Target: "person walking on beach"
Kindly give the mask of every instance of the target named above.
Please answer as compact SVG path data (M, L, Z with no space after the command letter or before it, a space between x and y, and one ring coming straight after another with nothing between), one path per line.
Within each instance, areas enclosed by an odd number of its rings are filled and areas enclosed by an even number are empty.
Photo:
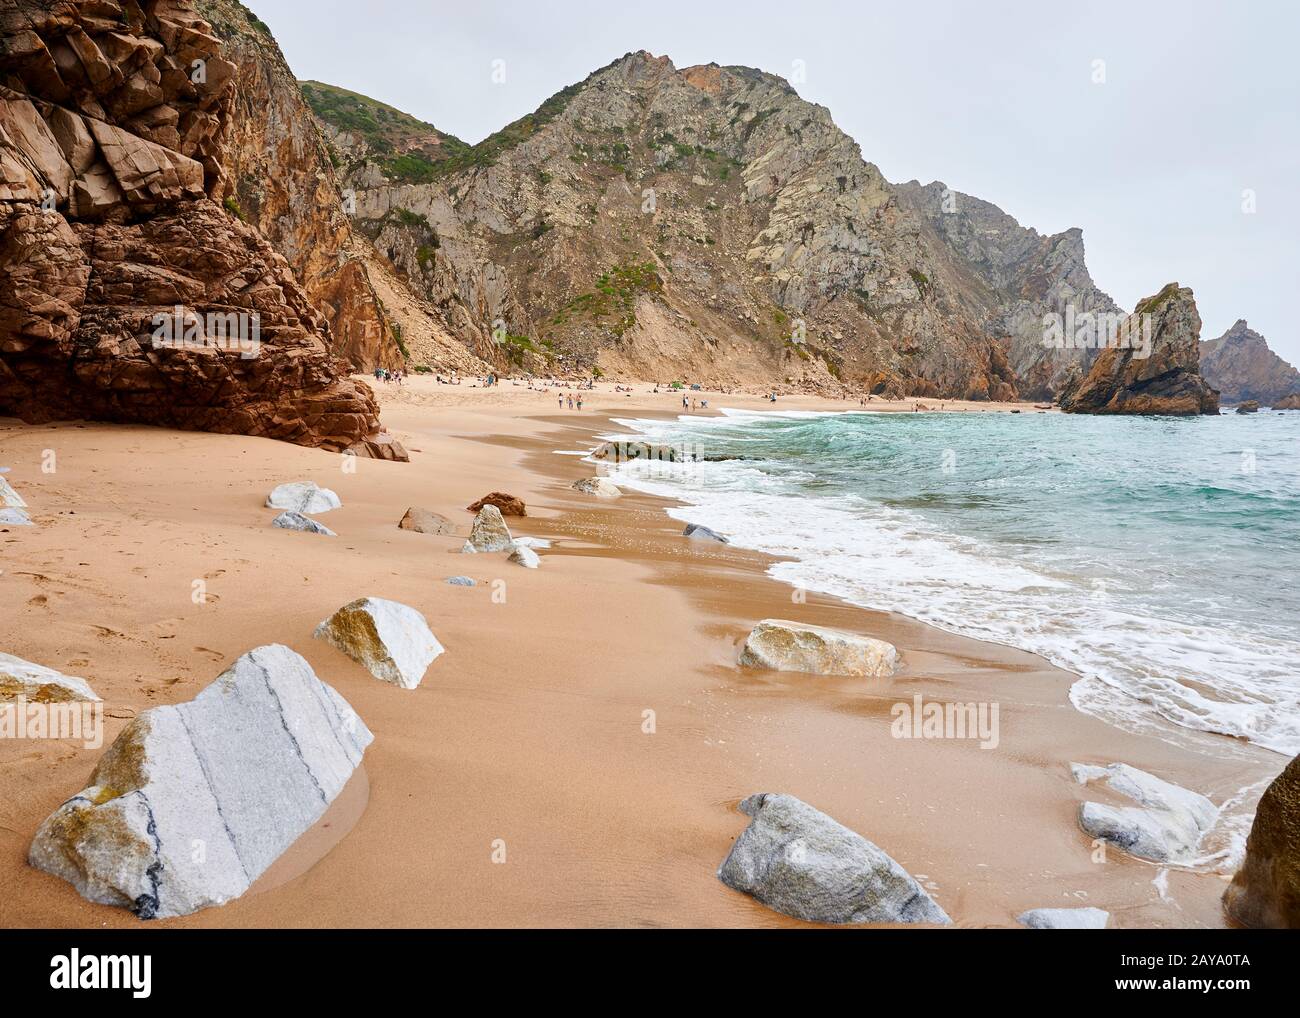
M564 397L563 393L558 393L558 405L560 409L564 409Z
M684 395L682 399L682 405L684 411L689 411L689 405L688 398Z
M581 395L578 395L576 402L576 409L581 412L583 405L583 399Z

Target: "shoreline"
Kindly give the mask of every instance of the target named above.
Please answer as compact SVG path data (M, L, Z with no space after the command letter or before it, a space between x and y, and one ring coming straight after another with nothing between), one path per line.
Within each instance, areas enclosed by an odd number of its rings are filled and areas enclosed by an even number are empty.
M648 396L597 392L581 414L560 411L525 389L445 391L414 379L400 390L376 387L391 430L413 452L411 465L360 461L348 476L332 454L252 439L92 424L25 428L0 421L0 459L12 464L38 525L30 535L0 534L8 568L0 582L0 610L25 623L5 651L89 679L114 715L190 698L242 652L267 641L288 643L354 706L377 736L364 761L370 796L355 824L303 873L221 908L145 926L587 925L804 926L722 886L713 873L746 823L734 804L755 791L796 794L881 846L927 887L960 926L1011 926L1025 908L1095 905L1112 912L1112 926L1223 926L1218 900L1226 881L1216 873L1169 871L1167 903L1153 884L1161 868L1114 853L1098 866L1074 817L1080 801L1107 795L1074 784L1066 764L1125 762L1222 800L1258 777L1244 762L1214 760L1086 717L1067 700L1073 676L1032 655L812 593L798 606L758 552L686 541L663 511L669 500L629 491L612 506L568 489L592 465L553 450L585 447L617 417L674 413ZM0 807L0 877L13 892L0 902L0 926L142 925L127 913L83 901L70 886L24 865L34 826L83 783L99 753L0 745L0 764L17 779ZM737 670L735 644L762 617L787 617L876 636L900 647L905 667L885 688ZM392 689L309 636L313 625L341 603L369 593L418 607L447 649L415 692ZM1000 702L1002 743L996 752L953 741L891 739L889 706L919 694L938 700ZM487 556L459 556L471 501L490 490L507 490L529 503L529 517L507 520L518 535L558 538L535 573ZM309 477L340 492L345 507L328 515L336 540L272 531L260 500L274 483ZM456 538L411 534L395 527L408 505L437 510L457 522ZM188 605L188 577L211 576L216 604ZM60 474L44 478L30 467L47 445L60 447ZM481 579L478 588L450 588L442 580L463 571ZM788 397L776 409L826 409L824 401ZM491 603L492 580L506 581L506 604ZM495 839L509 846L506 865L490 861ZM642 733L643 711L655 711L655 734ZM200 475L185 470L196 455L210 464ZM106 742L124 722L111 718Z

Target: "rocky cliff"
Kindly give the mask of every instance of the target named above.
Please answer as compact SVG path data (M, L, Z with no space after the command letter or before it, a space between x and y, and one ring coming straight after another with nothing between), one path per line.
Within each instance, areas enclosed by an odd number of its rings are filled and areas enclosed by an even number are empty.
M1079 231L1044 238L983 201L958 194L954 211L942 185L891 185L819 106L803 101L783 79L753 69L710 65L678 69L666 58L639 52L625 56L549 99L537 110L472 147L363 96L313 82L305 88L346 184L357 193L359 226L429 304L438 321L480 356L504 367L747 384L1005 399L1050 394L1069 369L1087 367L1093 351L1044 349L1042 314L1072 302L1084 309L1115 309L1087 275Z
M380 432L373 395L332 355L330 328L298 285L288 264L253 227L235 216L228 160L237 69L188 0L95 0L83 3L6 0L0 7L0 412L35 421L79 417L274 437L308 445L400 458L405 454Z
M1201 322L1191 289L1171 282L1156 294L1139 302L1133 315L1126 317L1111 336L1097 337L1099 353L1087 375L1065 386L1060 397L1061 408L1070 413L1199 415L1219 413L1218 395L1199 374L1199 341Z
M1300 394L1300 372L1270 350L1264 337L1250 328L1245 320L1239 320L1220 337L1200 343L1200 358L1201 372L1209 383L1220 391L1224 402L1235 403L1253 400L1267 406L1273 406L1292 394Z

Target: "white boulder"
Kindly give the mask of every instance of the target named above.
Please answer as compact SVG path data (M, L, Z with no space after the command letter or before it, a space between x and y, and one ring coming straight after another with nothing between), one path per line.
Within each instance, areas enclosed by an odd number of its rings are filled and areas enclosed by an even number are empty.
M337 536L333 531L318 522L296 511L284 511L272 520L272 526L279 528L327 536Z
M69 676L11 655L0 653L0 702L24 698L30 702L52 703L75 702L95 702L101 699L85 680L79 677Z
M574 490L601 498L620 498L623 492L611 481L604 477L594 476L576 481L571 486Z
M758 623L747 637L738 662L745 667L826 675L881 677L892 675L898 666L898 653L893 645L876 639L786 620L768 619Z
M1026 927L1033 929L1105 929L1110 914L1101 909L1085 907L1081 908L1045 908L1026 911L1017 917L1017 922Z
M326 488L321 488L313 481L302 481L282 484L276 487L267 498L266 507L293 511L306 515L314 515L342 507L341 501L335 492Z
M1071 764L1072 775L1080 784L1101 783L1119 795L1136 802L1138 806L1112 806L1094 802L1081 803L1079 818L1080 827L1092 837L1105 840L1134 855L1155 862L1192 861L1203 836L1215 823L1219 810L1207 797L1168 782L1122 762L1103 766Z
M529 546L516 543L513 547L508 560L513 563L531 569L537 569L540 564L540 559L536 552Z
M405 689L413 689L419 686L430 663L445 651L429 628L423 615L415 609L394 601L371 597L356 600L341 608L317 627L313 635L329 643L363 666L375 677Z
M740 810L752 818L717 872L720 880L729 887L751 895L772 909L806 921L840 924L881 923L950 923L948 915L898 863L874 844L813 807L790 795L759 793L740 802Z
M59 807L40 827L28 853L31 865L71 882L88 900L130 909L141 918L181 916L237 898L306 830L316 823L349 780L373 736L339 694L316 677L307 661L287 647L271 644L248 652L190 702L146 710L131 722L102 757L86 788Z

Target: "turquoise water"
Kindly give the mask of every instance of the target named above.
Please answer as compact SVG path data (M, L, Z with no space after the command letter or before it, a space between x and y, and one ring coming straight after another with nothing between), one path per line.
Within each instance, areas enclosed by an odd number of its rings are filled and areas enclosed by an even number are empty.
M1036 652L1080 675L1070 694L1076 706L1128 729L1170 736L1195 731L1240 737L1282 753L1300 753L1300 431L1300 413L1186 419L1088 417L1030 412L1022 414L760 414L729 411L724 417L619 422L649 440L678 444L707 457L744 457L680 465L634 462L616 468L617 482L684 501L671 515L726 533L735 544L789 557L771 568L777 578L874 608L898 611L955 632Z

